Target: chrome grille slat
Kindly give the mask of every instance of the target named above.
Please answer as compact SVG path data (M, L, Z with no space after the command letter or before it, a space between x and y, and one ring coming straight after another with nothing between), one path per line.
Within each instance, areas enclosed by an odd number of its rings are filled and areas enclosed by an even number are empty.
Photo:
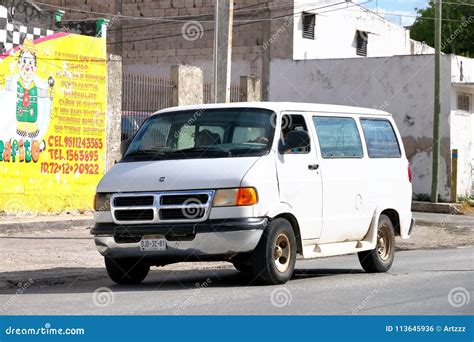
M195 191L159 192L112 194L110 201L113 221L117 224L138 224L161 223L200 222L207 220L214 195L215 190L199 190ZM140 212L147 213L141 216Z

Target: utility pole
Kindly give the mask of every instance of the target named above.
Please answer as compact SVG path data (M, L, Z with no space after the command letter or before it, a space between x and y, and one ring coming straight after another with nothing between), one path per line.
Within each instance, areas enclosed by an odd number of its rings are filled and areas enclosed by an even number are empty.
M435 78L434 82L435 86L434 91L434 108L433 131L433 147L432 170L431 203L437 203L438 199L438 189L439 167L440 145L440 141L439 137L440 133L440 121L441 103L440 99L441 89L440 78L441 56L441 29L442 7L442 0L436 0L435 7Z
M233 12L233 0L216 0L215 17L214 50L214 103L226 103L230 102L230 90L231 68L232 42Z

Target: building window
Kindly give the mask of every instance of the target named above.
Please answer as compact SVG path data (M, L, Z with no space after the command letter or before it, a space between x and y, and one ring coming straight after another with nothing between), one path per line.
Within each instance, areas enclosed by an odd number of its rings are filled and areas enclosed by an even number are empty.
M470 95L466 94L458 94L457 99L457 109L460 110L468 112L470 112L471 107L470 100L471 100Z
M310 39L314 39L315 37L315 24L316 16L315 14L307 13L303 13L302 15L303 29L303 38Z
M357 30L356 33L356 55L366 57L367 55L368 36L367 32Z

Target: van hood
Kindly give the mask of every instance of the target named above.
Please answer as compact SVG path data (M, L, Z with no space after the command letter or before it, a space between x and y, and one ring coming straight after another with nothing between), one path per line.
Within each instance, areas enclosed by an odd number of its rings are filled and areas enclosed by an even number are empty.
M234 158L194 159L165 160L140 162L125 162L116 164L104 175L97 188L97 192L105 192L109 193L118 192L164 191L183 190L228 188L233 187L239 187L243 178L247 172L260 157L238 157Z

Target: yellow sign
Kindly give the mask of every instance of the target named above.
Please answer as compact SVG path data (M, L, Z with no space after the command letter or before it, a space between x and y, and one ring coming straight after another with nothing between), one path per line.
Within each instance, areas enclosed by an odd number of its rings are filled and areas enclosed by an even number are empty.
M106 48L105 39L65 33L59 33L33 41L26 40L19 46L0 56L0 208L0 212L13 213L42 213L66 211L79 211L91 209L95 188L104 172L105 163L106 119Z

